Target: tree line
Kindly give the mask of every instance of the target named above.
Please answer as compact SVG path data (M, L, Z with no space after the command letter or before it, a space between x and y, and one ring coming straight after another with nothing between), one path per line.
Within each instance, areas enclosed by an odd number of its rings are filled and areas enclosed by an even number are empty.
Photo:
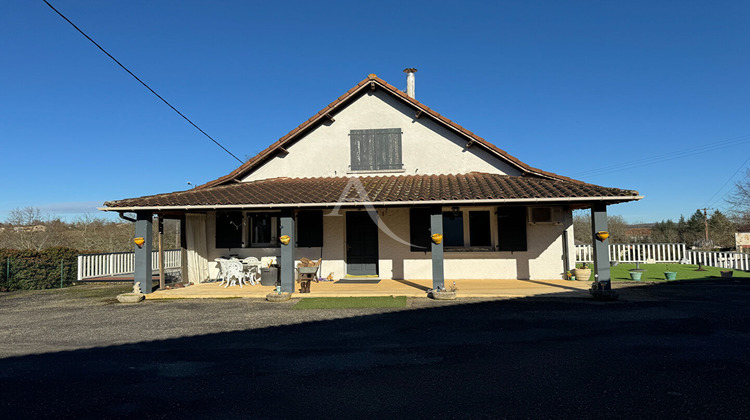
M750 232L750 169L747 169L742 179L734 184L734 188L725 200L728 207L727 215L716 209L711 215L698 210L687 219L682 214L677 222L670 219L646 225L628 225L622 217L616 215L608 217L608 227L611 243L684 243L688 245L706 249L713 248L729 249L735 247L735 232ZM592 240L590 214L574 215L574 235L576 243L583 244L590 244Z
M63 247L75 249L85 253L133 252L134 224L125 220L113 221L88 215L80 217L70 222L48 215L33 206L11 210L5 221L0 224L0 248L40 251L50 248ZM180 248L180 221L165 218L164 225L163 245L164 249ZM153 249L158 249L158 223L154 223Z
M716 210L708 215L708 241L706 241L706 216L699 210L686 219L683 215L676 222L670 219L646 225L628 225L621 216L615 215L608 217L608 230L610 234L609 241L613 243L681 243L702 248L720 248L727 249L735 246L735 232L739 230L740 224L731 220L720 211ZM589 214L574 216L574 236L577 243L586 244L591 244L591 220Z

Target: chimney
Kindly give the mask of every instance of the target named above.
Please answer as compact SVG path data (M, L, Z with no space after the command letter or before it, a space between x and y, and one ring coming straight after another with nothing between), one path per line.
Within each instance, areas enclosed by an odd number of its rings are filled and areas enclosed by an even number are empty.
M415 68L407 68L402 71L407 74L407 87L406 92L408 96L415 99L415 78L414 74L418 70Z

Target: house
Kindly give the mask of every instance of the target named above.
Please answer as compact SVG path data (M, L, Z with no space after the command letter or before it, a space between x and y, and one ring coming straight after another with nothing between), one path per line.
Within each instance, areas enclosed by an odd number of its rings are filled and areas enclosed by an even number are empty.
M591 208L593 231L606 231L606 206L641 199L636 191L592 185L532 167L414 99L414 69L407 69L407 92L401 91L372 74L283 137L227 175L190 190L107 202L102 210L136 214L136 237L146 237L144 249L136 249L137 279L150 291L150 225L153 215L184 220L189 282L202 282L218 277L217 257L279 256L283 291L294 291L294 263L300 258L323 259L321 274L333 273L334 277L374 277L392 279L432 279L434 288L451 279L559 279L574 265L572 210ZM606 241L602 241L597 272L599 280L608 288L609 277ZM281 244L279 237L289 237L289 245Z

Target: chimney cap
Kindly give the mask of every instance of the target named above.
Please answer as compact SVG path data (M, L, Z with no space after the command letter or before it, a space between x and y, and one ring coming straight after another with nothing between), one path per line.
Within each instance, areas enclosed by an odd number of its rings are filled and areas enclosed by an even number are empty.
M418 70L415 68L407 68L402 71L405 73L416 73Z

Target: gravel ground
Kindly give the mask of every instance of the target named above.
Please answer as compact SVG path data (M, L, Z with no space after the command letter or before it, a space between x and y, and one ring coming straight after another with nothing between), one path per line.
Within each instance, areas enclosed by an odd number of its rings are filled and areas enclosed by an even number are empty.
M292 310L293 301L279 304L246 299L153 301L130 305L113 303L113 289L94 287L56 291L0 294L0 410L5 418L363 418L607 418L750 419L750 282L718 281L679 282L623 288L618 302L603 302L567 295L501 300L458 300L451 303L412 298L404 309Z
M92 285L88 284L62 290L28 291L0 294L0 314L4 327L0 332L0 357L16 356L174 338L214 333L264 328L308 322L356 317L415 309L433 308L484 301L483 299L468 299L453 301L435 301L424 298L407 300L407 308L377 308L318 310L291 310L298 299L277 303L271 303L261 299L222 299L148 300L138 304L120 304L115 298L117 294L130 291L131 285Z

